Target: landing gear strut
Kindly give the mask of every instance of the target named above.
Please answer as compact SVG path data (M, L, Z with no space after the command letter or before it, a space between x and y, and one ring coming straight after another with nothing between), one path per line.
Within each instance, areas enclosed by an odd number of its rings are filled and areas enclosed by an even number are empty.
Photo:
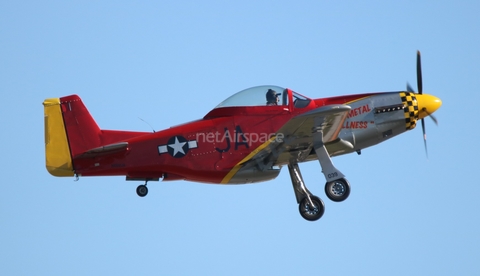
M299 208L300 215L305 219L309 221L315 221L319 219L323 216L325 209L323 201L319 198L311 194L305 185L299 169L298 164L294 163L288 165L288 169L291 177L292 183L296 197Z
M350 191L350 186L344 175L335 167L323 142L323 137L322 128L317 128L319 129L314 129L313 136L314 145L314 149L321 166L324 175L327 182L325 186L325 193L329 199L335 202L339 202L343 201L349 197Z

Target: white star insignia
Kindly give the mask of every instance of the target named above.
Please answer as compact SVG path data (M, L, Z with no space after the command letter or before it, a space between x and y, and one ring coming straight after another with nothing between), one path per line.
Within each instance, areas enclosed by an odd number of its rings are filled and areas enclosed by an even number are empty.
M173 136L168 140L169 144L159 145L158 146L158 153L161 154L168 153L173 157L182 157L186 155L190 149L194 149L198 147L198 144L196 140L192 140L188 141L182 136ZM176 155L179 154L179 156Z
M177 153L180 152L184 155L185 155L185 153L183 149L183 146L187 143L185 142L179 142L178 137L175 137L175 143L173 144L169 144L168 147L172 148L174 150L173 155L174 156L176 156Z

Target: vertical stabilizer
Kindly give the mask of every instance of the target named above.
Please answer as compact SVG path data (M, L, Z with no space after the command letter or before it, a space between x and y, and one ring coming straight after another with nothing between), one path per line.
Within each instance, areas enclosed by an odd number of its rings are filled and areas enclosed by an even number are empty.
M111 144L115 144L128 145L125 141L131 138L148 134L150 133L140 132L109 130L101 130L78 95L64 96L66 97L46 99L43 103L45 116L45 141L46 163L47 170L54 176L73 176L77 172L76 167L76 163L88 150L96 149L102 146L108 146L112 148Z
M81 154L90 149L98 147L102 145L101 140L102 132L97 124L83 103L79 96L75 95L60 98L60 102L63 116L64 123L71 153L73 158Z
M101 134L102 132L84 105L79 96L76 95L66 96L67 97L46 99L43 104L45 117L45 141L46 163L47 170L54 176L73 176L75 173L75 164L71 161L75 157L85 152L90 149L101 146Z

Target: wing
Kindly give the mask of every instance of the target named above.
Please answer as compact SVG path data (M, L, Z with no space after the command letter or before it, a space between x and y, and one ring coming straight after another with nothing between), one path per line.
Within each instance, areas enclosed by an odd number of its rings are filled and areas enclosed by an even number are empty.
M344 105L330 105L315 109L297 116L293 118L280 128L274 137L258 148L236 166L235 172L241 172L245 170L249 170L253 167L261 171L270 170L272 166L288 164L290 162L301 162L306 160L313 151L314 141L314 136L318 137L318 133L322 134L323 144L336 144L337 147L341 147L354 148L349 142L338 139L339 134L350 110L350 106Z
M310 138L311 141L312 133L321 131L323 134L323 143L328 143L334 141L337 137L350 110L350 106L344 105L330 105L315 109L295 117L288 122L277 132L278 134L282 133L287 141L290 140L295 141L299 139Z

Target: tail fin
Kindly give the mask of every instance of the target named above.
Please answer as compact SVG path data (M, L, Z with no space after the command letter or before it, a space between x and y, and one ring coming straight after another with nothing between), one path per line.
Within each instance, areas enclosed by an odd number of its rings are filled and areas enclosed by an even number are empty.
M47 99L43 102L44 107L45 121L45 138L46 166L49 173L55 176L74 176L74 167L71 158L90 149L101 146L101 131L81 100L77 95L72 95L67 97Z

